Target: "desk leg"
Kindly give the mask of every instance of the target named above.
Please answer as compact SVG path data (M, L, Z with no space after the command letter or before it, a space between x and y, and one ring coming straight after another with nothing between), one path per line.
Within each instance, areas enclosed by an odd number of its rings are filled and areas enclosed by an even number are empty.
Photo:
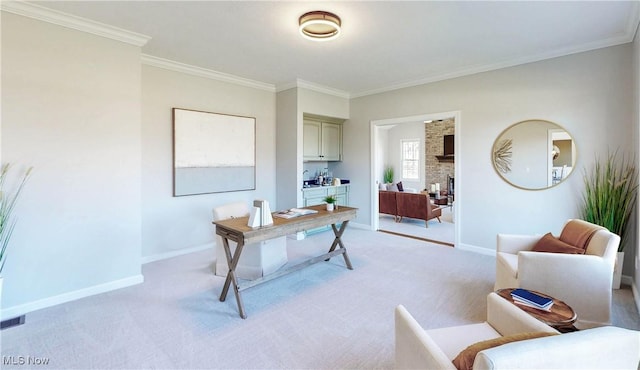
M244 308L238 285L237 277L235 275L235 270L239 260L243 246L243 242L238 242L235 252L232 257L229 245L228 239L223 237L223 245L229 269L222 292L220 296L220 302L225 300L231 283L233 283L233 287L239 311L240 317L246 319Z
M343 222L339 230L337 228L335 224L331 224L335 237L330 249L329 248L329 253L333 252L339 244L341 249L343 249L343 256L346 265L348 269L353 270L353 268L343 243L342 242L341 237L345 230L349 221L348 220Z

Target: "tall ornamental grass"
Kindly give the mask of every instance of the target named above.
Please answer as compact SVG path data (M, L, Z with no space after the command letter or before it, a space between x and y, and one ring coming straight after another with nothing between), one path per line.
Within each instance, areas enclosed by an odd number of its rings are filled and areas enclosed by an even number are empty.
M15 188L10 190L6 190L7 180L11 166L10 164L3 164L0 170L0 274L1 274L7 258L7 248L16 223L16 221L12 214L18 198L31 172L31 168L29 168Z
M583 196L583 203L582 216L584 220L605 227L610 231L620 236L621 240L618 251L623 251L627 237L627 229L631 215L636 205L638 185L638 174L635 163L632 157L622 156L619 160L617 151L608 154L606 160L602 161L596 156L596 162L591 173L584 172L585 192Z

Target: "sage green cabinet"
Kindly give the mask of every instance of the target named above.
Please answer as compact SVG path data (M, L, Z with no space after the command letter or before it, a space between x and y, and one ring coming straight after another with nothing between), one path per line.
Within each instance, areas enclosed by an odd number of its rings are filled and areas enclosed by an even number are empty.
M303 160L308 161L338 161L342 160L342 125L334 123L305 119L303 122Z
M342 205L347 206L349 205L349 197L350 185L340 185L338 186L328 186L308 188L302 189L304 203L304 207L316 205L325 204L324 198L329 195L334 195L337 199L337 205L338 207ZM306 234L310 234L328 230L331 226L326 226L314 229L308 230L307 229Z

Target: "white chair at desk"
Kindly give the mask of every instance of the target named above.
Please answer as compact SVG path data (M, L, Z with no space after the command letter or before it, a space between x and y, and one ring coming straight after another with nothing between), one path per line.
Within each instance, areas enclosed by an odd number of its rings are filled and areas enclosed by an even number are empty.
M236 276L242 279L253 280L273 272L286 264L288 260L286 246L286 237L284 236L252 244L245 245L236 270ZM249 215L249 208L247 204L243 202L238 202L219 206L213 209L213 217L214 221L218 221L228 219L234 217L245 217ZM228 266L224 251L222 238L216 234L216 263L215 274L219 276L226 276L228 272ZM232 254L234 253L236 245L233 241L229 241Z

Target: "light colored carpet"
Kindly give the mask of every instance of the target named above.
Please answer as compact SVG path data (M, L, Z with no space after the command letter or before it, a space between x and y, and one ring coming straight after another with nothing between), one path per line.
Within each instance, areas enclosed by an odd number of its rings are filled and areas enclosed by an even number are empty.
M393 367L394 345L393 309L402 302L426 329L484 321L486 313L486 296L492 289L495 265L492 257L388 234L349 228L343 238L354 266L352 271L345 269L341 256L242 292L248 317L245 321L239 317L233 293L222 303L218 299L224 280L212 273L213 251L195 253L144 265L145 283L27 314L27 324L2 331L2 356L31 356L50 359L47 366L4 366L5 369L140 369L145 368L218 369L389 369ZM333 238L329 231L300 241L288 240L291 260L323 253ZM624 323L639 326L636 310L628 312L630 319Z
M453 245L455 241L454 230L454 226L452 214L452 210L449 206L442 209L441 223L436 219L428 220L428 227L425 227L425 221L423 220L408 218L403 218L401 222L394 222L393 216L380 214L379 221L379 230L384 231L435 241L447 243Z

